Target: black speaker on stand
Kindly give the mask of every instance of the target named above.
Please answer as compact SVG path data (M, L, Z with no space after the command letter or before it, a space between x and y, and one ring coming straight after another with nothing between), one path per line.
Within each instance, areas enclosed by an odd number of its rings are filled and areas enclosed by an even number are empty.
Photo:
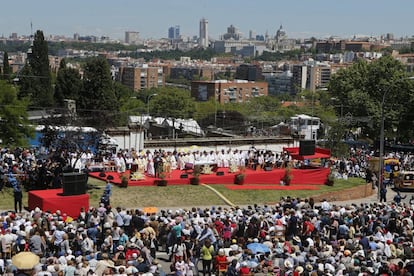
M315 153L315 141L313 140L300 140L299 147L299 155L303 156L306 155L314 155Z

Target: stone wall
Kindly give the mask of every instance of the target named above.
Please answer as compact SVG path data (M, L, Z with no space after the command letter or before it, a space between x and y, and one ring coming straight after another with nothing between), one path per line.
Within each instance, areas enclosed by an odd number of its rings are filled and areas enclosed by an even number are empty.
M372 189L372 187L371 183L369 183L365 185L360 185L356 187L351 188L337 191L333 192L326 193L314 196L313 197L315 202L321 202L324 198L328 201L344 201L351 200L368 197L372 195L376 190Z

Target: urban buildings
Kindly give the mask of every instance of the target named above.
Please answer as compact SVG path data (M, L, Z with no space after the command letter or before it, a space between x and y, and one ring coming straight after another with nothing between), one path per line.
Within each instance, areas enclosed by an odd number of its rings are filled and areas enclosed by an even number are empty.
M168 39L173 40L178 40L180 37L180 26L178 25L174 26L173 26L168 29Z
M159 67L150 67L146 64L141 64L140 66L134 67L131 66L119 68L119 73L118 77L120 82L125 85L129 87L135 91L138 91L143 89L147 89L155 87L163 87L165 84L165 77L163 73L163 69Z
M199 32L199 47L203 48L207 48L209 47L208 28L208 20L204 18L203 17L200 21Z
M135 45L139 44L140 40L139 39L139 32L133 31L126 31L125 34L125 43L127 44L131 44Z
M244 80L236 80L232 81L222 80L217 80L215 81L193 81L191 84L191 93L192 97L199 101L207 101L212 98L221 104L233 102L245 102L254 97L267 96L268 94L268 86L266 82L251 82Z
M237 67L236 72L235 78L238 79L242 80L255 81L263 81L264 77L262 73L262 69L260 65L256 64L242 64Z

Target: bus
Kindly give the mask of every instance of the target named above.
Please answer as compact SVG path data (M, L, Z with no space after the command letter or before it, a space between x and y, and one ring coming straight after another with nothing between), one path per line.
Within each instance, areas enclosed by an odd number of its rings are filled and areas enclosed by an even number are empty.
M384 161L383 176L385 181L389 181L394 179L399 173L401 168L401 165L399 160L394 158L393 158L384 159ZM392 178L391 176L392 174Z
M401 164L399 160L400 159L392 158L387 158L383 160L383 178L384 182L386 182L390 181L390 178L394 178L398 175L401 170ZM370 160L370 167L372 171L377 172L379 171L379 159L380 158L376 157Z

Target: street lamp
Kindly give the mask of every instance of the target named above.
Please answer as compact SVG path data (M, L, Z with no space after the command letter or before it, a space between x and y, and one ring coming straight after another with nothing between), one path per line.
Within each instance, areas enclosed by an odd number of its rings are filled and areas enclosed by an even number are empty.
M148 95L147 100L147 111L148 117L150 115L149 110L150 110L149 107L150 100L152 97L158 95L156 93Z
M381 105L381 121L380 140L380 144L379 163L379 171L378 178L379 182L378 189L378 198L380 201L380 192L382 188L383 184L383 164L384 144L384 105L386 96L390 90L391 89L387 89L383 94Z
M219 89L215 89L214 95L215 105L215 109L214 124L215 128L217 128L217 106L219 99Z

